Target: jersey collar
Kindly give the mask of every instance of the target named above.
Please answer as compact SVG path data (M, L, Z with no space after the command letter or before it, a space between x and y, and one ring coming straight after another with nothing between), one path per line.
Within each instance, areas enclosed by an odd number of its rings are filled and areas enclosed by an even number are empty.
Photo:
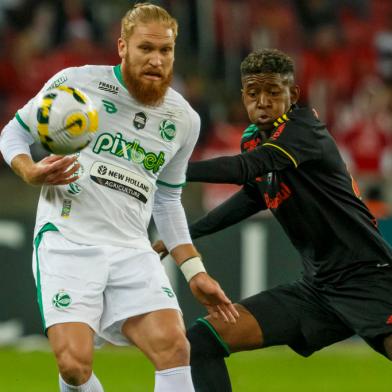
M122 76L121 69L121 65L119 64L115 66L114 65L113 69L115 76L120 84L125 88L127 88L125 84L124 80Z

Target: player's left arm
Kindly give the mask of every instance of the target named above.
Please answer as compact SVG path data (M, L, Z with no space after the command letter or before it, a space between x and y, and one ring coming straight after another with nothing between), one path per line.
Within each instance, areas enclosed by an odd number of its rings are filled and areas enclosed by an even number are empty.
M185 214L181 201L181 188L172 188L163 186L159 186L154 199L153 215L155 224L162 239L173 258L183 273L190 286L192 292L196 299L205 306L210 314L214 317L220 317L227 322L234 322L238 316L238 313L220 286L212 277L207 274L200 255L192 243L189 232Z
M306 161L319 158L322 153L322 141L323 133L319 131L325 127L316 123L318 120L306 118L305 122L296 114L286 116L287 122L282 124L275 129L271 137L262 144L251 151L233 156L225 156L207 160L190 163L187 170L187 181L196 181L212 183L229 183L241 185L251 181L258 177L274 171L280 171L290 167L297 167L302 163Z

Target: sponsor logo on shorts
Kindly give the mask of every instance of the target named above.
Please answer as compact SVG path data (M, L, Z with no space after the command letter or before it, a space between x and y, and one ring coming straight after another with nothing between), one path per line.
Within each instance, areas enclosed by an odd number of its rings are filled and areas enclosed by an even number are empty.
M138 174L115 165L101 162L96 162L91 166L90 177L91 179L98 184L129 195L145 203L147 202L152 192L153 187L152 183L142 176Z
M67 308L71 305L72 301L71 297L70 296L67 292L63 291L59 291L58 293L54 295L52 299L52 306L58 309L63 309Z
M136 129L143 129L145 126L147 121L147 117L145 113L143 112L140 112L136 113L134 118L133 120L133 124Z
M170 120L167 119L162 121L161 122L159 126L159 131L162 138L166 141L171 141L175 138L176 132L176 128L174 123Z
M165 294L168 294L166 295L170 298L173 298L175 295L171 288L165 287L162 286L162 289Z

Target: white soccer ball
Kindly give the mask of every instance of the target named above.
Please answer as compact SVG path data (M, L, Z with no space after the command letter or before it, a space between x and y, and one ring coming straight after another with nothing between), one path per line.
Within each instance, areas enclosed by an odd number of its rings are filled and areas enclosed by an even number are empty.
M92 140L98 127L98 112L90 98L85 93L78 89L63 85L42 92L35 97L33 103L30 113L29 126L34 138L43 145L45 149L52 153L62 155L71 154L79 151L86 147Z

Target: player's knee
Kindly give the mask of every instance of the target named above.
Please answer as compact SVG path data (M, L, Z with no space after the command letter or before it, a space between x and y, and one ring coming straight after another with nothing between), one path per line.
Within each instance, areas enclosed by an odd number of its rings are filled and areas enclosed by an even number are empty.
M207 320L203 319L203 323L199 321L187 330L187 337L191 346L191 362L208 358L228 357L230 354L229 348L213 327Z
M156 368L159 370L165 369L173 367L184 366L189 364L190 350L190 346L185 334L180 327L169 332L164 330L157 332L151 340L150 347L151 347L149 355Z
M71 350L65 348L59 352L55 353L59 371L63 379L67 384L74 385L79 385L83 384L88 381L91 375L92 371L92 361L87 355L83 356L81 352L76 353Z

